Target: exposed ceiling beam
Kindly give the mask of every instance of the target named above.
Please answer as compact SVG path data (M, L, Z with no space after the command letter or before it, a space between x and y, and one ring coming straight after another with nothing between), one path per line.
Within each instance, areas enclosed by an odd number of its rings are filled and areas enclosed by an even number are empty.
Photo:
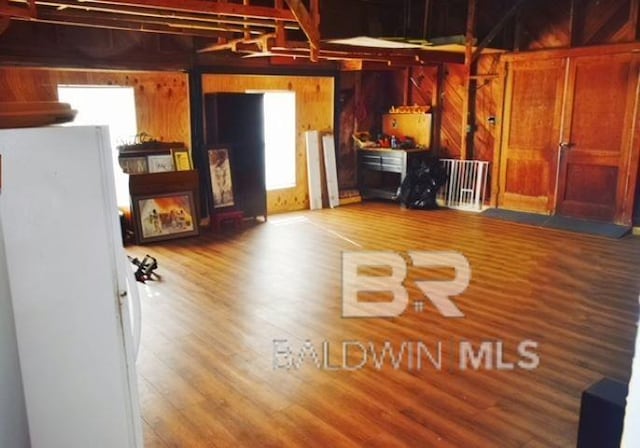
M169 18L179 20L193 20L223 24L246 25L273 29L277 26L274 21L270 19L250 19L246 20L239 18L221 16L203 13L178 12L151 8L140 8L129 6L119 6L89 3L84 1L80 2L73 0L36 0L37 6L53 7L63 10L71 10L92 11L146 17ZM299 29L299 26L290 21L285 26L289 29ZM15 3L26 3L26 0L11 0Z
M143 8L150 8L197 13L219 14L224 16L241 17L263 19L276 19L286 21L297 21L292 11L285 9L278 9L270 7L254 6L223 2L199 0L89 0L78 0L82 3L93 3L117 5L126 5Z
M145 24L105 19L91 18L70 18L60 19L45 13L36 19L19 17L14 19L21 21L33 21L41 23L89 28L106 29L166 34L178 35L208 38L218 38L222 33L210 30L184 29L156 24Z

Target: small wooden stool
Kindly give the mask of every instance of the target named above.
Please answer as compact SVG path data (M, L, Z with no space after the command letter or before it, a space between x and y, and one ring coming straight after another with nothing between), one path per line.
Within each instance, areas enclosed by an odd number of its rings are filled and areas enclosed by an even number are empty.
M231 210L222 212L214 213L212 217L212 222L213 228L217 231L221 230L221 227L224 222L232 222L236 229L240 228L242 224L244 216L244 212L237 210Z

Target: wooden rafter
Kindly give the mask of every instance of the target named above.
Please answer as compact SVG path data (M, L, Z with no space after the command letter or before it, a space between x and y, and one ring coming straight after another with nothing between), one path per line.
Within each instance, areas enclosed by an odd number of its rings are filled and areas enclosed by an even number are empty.
M294 22L297 20L291 10L266 7L214 1L196 0L182 0L178 1L172 0L82 0L82 3L92 3L116 5L125 5L143 8L151 8L164 10L179 11L197 13L217 14L225 16L264 19L275 19Z

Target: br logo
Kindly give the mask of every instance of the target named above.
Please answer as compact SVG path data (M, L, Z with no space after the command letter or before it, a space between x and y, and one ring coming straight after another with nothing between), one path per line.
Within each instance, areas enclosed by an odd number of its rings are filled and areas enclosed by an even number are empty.
M399 253L388 251L357 251L342 253L342 289L343 293L342 316L350 318L359 317L396 317L403 313L408 305L409 295L403 284L407 276L407 262ZM465 316L450 298L460 294L468 287L471 277L471 268L465 256L455 251L436 252L428 251L411 251L407 253L414 267L429 268L453 268L456 276L451 280L425 281L415 281L416 285L444 317L461 317ZM368 301L359 299L359 293L391 293L392 301ZM366 268L383 269L386 275L365 275Z

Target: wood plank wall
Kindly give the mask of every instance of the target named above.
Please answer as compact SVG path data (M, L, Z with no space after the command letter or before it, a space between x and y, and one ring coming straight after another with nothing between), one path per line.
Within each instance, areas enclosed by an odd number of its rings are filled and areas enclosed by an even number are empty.
M277 91L292 91L296 93L296 112L297 118L296 155L296 187L288 189L282 189L268 192L267 199L268 214L274 213L305 209L309 207L305 139L304 132L308 130L317 130L333 132L334 108L334 79L330 77L302 76L277 76L204 74L202 82L203 93L228 92L244 92L248 90Z
M93 71L5 67L0 69L0 101L58 101L57 88L58 84L130 86L135 88L135 101L138 132L145 132L160 141L182 141L189 148L191 147L188 81L186 74L175 72L149 72Z
M573 34L573 46L623 43L635 41L638 19L638 0L584 0L571 25L570 0L541 0L534 2L528 2L519 15L519 24L516 28L516 45L523 50L533 50L563 48L570 47ZM502 117L497 116L504 91L504 77L486 77L478 80L475 87L475 109L473 158L491 161L497 144L496 137ZM463 65L445 64L441 103L441 154L446 157L459 157L462 135ZM412 68L412 77L420 82L418 88L410 82L408 96L410 104L427 104L420 96L421 90L429 91L437 85L437 71L424 68ZM488 53L478 59L478 74L498 74L499 54ZM496 117L496 125L491 125L487 119L492 116Z

